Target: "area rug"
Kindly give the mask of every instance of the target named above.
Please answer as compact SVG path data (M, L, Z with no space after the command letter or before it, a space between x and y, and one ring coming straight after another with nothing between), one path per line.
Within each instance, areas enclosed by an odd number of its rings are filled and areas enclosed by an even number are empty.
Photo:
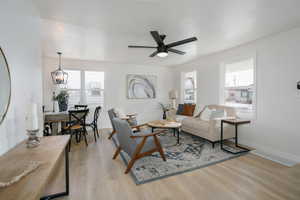
M134 165L131 170L131 174L134 180L137 185L160 179L194 170L218 163L240 156L246 153L235 155L225 152L221 150L219 144L216 144L214 149L211 143L199 137L195 136L182 132L180 134L180 145L176 145L177 138L172 135L174 133L168 132L160 136L160 140L163 147L164 151L167 160L165 163L160 156L159 153L155 153L150 156L144 157L136 161ZM130 160L130 158L127 153L121 151L121 156L126 165L127 165ZM116 138L113 138L114 142L116 143Z

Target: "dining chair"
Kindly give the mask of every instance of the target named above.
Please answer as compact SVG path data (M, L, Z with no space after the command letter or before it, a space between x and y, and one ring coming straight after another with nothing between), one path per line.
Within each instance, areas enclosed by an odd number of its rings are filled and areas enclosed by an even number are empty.
M72 136L75 135L77 143L79 143L81 139L82 134L85 140L86 146L88 146L87 138L86 137L87 133L86 126L86 118L89 112L89 109L85 109L83 110L70 110L68 111L69 119L64 128L63 126L63 134L70 134L70 140L71 142L72 141ZM71 143L70 141L69 149L70 152L71 147Z
M50 136L51 132L50 133L51 127L50 123L44 123L43 136Z
M112 159L116 159L119 154L121 150L125 151L131 159L127 166L125 173L126 175L130 171L136 161L141 158L152 154L155 152L159 152L160 156L162 157L163 161L166 161L165 155L159 139L157 135L165 131L166 130L161 130L153 132L147 132L149 133L143 132L133 132L132 129L126 120L122 120L118 118L113 119L116 129L117 133L118 146L116 151Z
M99 138L98 122L98 119L102 108L101 106L97 106L95 109L93 119L94 120L90 123L86 124L86 126L88 126L92 128L94 133L95 143L97 140L96 134Z
M78 109L87 109L88 107L88 105L82 105L78 104L73 106L75 107L73 108Z

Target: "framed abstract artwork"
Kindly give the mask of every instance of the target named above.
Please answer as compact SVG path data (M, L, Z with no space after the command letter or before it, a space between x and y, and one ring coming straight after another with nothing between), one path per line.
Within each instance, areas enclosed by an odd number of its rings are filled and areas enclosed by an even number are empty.
M132 74L128 74L127 77L127 98L130 99L155 99L157 94L156 90L157 84L157 76L153 75L144 75Z

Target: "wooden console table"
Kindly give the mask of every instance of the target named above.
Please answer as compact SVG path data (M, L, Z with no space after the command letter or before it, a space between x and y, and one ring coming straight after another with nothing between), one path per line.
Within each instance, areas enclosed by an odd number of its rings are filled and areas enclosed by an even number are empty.
M62 136L56 136L44 137L41 139L41 143L38 147L31 149L27 149L25 141L21 143L0 157L0 178L5 175L6 177L9 175L13 177L16 174L12 174L15 166L19 166L24 164L24 162L31 161L38 161L43 163L39 167L29 174L17 182L5 188L0 188L0 199L11 200L39 200L37 199L45 200L52 199L57 197L64 196L69 194L69 171L68 146L70 138L67 134ZM47 185L57 166L59 161L65 156L65 173L66 187L64 192L49 195L42 197Z

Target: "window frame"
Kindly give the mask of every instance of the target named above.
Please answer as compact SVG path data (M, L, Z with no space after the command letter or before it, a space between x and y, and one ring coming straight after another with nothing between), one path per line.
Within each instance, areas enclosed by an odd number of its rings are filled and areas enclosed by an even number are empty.
M195 70L189 70L191 71L186 71L181 73L181 97L182 95L181 101L184 103L196 104L197 102L197 87L198 89L197 84L198 86L197 81L197 71ZM194 75L194 81L195 81L193 90L194 94L194 101L186 101L185 98L185 93L186 95L185 90L186 92L185 86L186 74L188 74L189 73L193 73Z
M86 86L86 72L102 72L103 74L103 90L101 87L100 92L100 93L103 92L103 102L101 106L103 107L105 103L105 73L104 71L94 70L81 70L82 76L83 77L82 82L83 86L81 87L83 88L82 91L81 95L83 96L83 102L86 102L87 105L88 104L87 99L87 97L86 92L90 90L92 89L87 89ZM84 103L82 103L84 104L86 104Z
M85 73L88 72L100 72L104 73L103 81L104 83L104 89L100 89L100 92L103 92L103 101L101 106L104 107L105 103L105 71L98 70L94 70L90 69L86 70L73 68L66 68L65 71L79 71L80 73L80 89L73 89L63 88L63 90L70 91L79 91L80 95L80 98L78 104L89 104L87 101L87 97L85 93L90 89L86 89L86 82ZM72 106L77 105L75 104L73 105L69 105ZM99 104L100 105L101 101ZM93 105L92 103L91 105Z
M255 120L257 117L257 58L256 53L251 54L236 56L234 58L228 59L220 63L220 77L219 96L219 103L226 106L225 101L225 94L224 96L225 91L225 87L226 65L244 61L246 60L253 59L253 100L252 104L253 108L251 113L249 112L250 113L241 112L238 108L237 110L236 108L238 117L244 118L251 119Z

